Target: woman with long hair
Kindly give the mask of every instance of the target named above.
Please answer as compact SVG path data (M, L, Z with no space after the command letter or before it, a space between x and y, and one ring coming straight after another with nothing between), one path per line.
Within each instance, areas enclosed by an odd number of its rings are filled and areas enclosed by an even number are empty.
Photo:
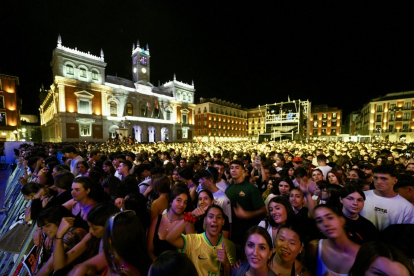
M307 267L312 269L313 275L322 276L330 273L333 275L347 275L354 262L360 246L349 239L344 228L345 220L342 216L338 215L334 209L326 205L318 205L314 210L314 216L318 229L325 235L326 239L314 240L309 245L307 257Z
M138 218L133 211L125 211L114 215L107 221L103 237L103 247L107 264L106 274L102 275L125 275L136 276L147 275L151 262L146 249L145 238L145 234Z
M266 229L271 237L273 242L275 241L278 229L282 226L288 223L289 224L293 223L295 215L292 207L287 197L281 196L276 196L269 201L268 207L268 220L262 220L258 225Z
M330 171L327 173L327 177L326 177L329 183L329 184L338 185L342 186L342 177L335 171Z
M296 226L288 225L284 225L279 228L275 242L275 253L271 263L270 268L278 275L288 275L307 276L311 276L310 272L305 267L298 259L298 255L301 254L304 247L304 242L302 237L301 232Z
M151 186L156 193L157 193L159 197L155 200L153 202L151 205L150 216L150 221L151 221L164 212L164 210L168 208L168 196L171 191L170 190L170 179L164 174L158 174L153 177L152 183L151 181Z
M373 275L391 276L395 275L402 276L414 276L414 267L412 261L399 250L392 245L377 241L372 241L362 245L357 255L354 263L349 272L349 276L375 276Z
M243 244L244 246L243 254L244 264L237 268L233 275L236 276L261 275L276 276L276 274L268 267L272 260L273 247L273 243L271 238L268 232L263 228L259 226L252 226L246 233Z
M175 250L175 247L166 241L166 237L168 233L177 223L179 221L183 219L183 214L187 206L191 199L187 188L180 185L176 185L169 195L168 201L169 205L166 214L159 214L157 218L153 219L151 222L150 228L148 232L148 252L151 259L154 260L163 252L167 250ZM195 233L194 226L193 224L188 224L185 233L187 234L191 233Z
M181 181L187 185L191 198L191 202L196 202L197 200L197 194L196 189L197 191L198 184L193 181L194 176L193 175L193 171L190 166L185 166L187 167L181 168L178 170L178 174L180 178L180 182Z

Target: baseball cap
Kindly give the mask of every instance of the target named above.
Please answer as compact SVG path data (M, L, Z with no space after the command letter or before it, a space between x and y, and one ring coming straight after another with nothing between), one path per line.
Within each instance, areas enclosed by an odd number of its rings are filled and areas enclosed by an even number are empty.
M303 161L301 157L294 157L292 161L293 162L297 162L295 163L302 162Z

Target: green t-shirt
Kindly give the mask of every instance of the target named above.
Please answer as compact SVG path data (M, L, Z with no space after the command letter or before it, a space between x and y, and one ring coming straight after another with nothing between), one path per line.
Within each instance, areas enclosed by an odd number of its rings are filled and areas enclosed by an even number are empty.
M255 211L265 206L260 192L254 185L247 181L244 181L238 184L233 184L229 186L225 193L230 200L232 207L236 207L238 203L245 211ZM232 209L232 229L231 238L234 243L241 245L243 241L244 236L246 232L251 226L256 225L261 221L262 217L253 218L248 220L240 219L235 215L233 208Z

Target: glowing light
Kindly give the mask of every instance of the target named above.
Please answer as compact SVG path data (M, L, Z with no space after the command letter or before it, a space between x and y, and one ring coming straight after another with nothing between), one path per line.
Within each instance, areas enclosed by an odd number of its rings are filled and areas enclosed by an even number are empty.
M375 113L373 109L371 112L371 113Z
M3 131L1 134L4 136L6 136L6 133Z

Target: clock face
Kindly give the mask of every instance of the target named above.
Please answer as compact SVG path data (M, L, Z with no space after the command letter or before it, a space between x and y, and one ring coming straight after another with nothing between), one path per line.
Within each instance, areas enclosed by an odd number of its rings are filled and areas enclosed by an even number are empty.
M143 65L147 65L147 58L143 56L140 58L140 63Z
M136 65L137 63L137 57L136 55L133 59L133 64Z
M144 72L144 75L147 71L146 68L142 68L141 70L143 74Z

